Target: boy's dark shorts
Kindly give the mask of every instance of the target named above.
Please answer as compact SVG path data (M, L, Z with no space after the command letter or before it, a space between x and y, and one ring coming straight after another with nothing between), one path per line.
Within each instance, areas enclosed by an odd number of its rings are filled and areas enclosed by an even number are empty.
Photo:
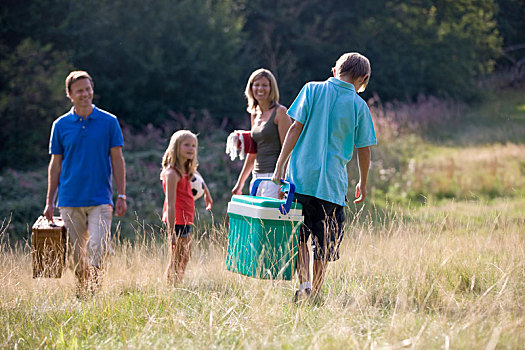
M345 218L344 211L344 207L339 205L316 198L316 197L295 193L295 200L302 204L303 209L304 222L301 228L299 242L306 243L309 237L312 236L312 245L314 260L331 261L335 261L339 259L339 247L344 235L343 229Z
M189 237L189 236L191 233L191 228L193 228L189 225L175 225L175 233L172 237L172 244L175 244L177 238L184 238Z

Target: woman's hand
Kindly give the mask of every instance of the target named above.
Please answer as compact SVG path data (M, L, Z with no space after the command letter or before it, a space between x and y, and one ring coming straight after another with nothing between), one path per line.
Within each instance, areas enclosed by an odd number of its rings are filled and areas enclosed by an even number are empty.
M244 184L240 185L238 182L232 190L232 195L242 195L242 190L244 186Z

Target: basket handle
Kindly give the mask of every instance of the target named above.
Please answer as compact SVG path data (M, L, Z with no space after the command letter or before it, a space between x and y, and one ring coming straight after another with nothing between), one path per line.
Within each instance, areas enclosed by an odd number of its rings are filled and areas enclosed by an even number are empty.
M281 182L285 188L285 191L288 190L288 194L286 197L286 201L279 208L281 214L286 215L290 210L292 203L295 191L295 185L289 181L281 179ZM254 182L252 188L250 192L250 196L256 196L259 185L262 181L271 181L271 178L257 178Z

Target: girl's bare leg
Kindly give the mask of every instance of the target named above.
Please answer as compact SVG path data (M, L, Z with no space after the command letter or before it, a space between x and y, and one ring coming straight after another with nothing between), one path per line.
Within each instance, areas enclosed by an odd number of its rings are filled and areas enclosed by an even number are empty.
M186 237L177 239L179 240L178 249L179 257L177 265L177 284L182 283L187 264L190 258L191 254L191 236Z
M177 275L178 253L178 240L177 238L173 238L171 246L170 259L168 264L167 273L167 281L169 286L175 285L177 282Z

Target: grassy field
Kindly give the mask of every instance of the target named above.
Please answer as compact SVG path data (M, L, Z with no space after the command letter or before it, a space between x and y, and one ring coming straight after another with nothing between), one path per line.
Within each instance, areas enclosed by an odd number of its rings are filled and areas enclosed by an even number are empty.
M61 279L31 279L31 258L27 247L3 250L0 256L0 323L0 347L11 348L227 348L398 349L406 348L429 349L521 349L525 343L525 244L523 208L525 200L497 200L491 203L464 202L429 205L415 209L389 208L383 222L371 222L367 219L356 220L360 212L350 217L342 250L344 255L339 262L331 264L321 298L298 307L291 301L296 282L260 281L228 272L225 268L225 228L218 226L194 243L194 252L185 281L180 288L166 287L164 273L168 255L161 233L157 240L133 244L117 244L115 255L111 258L101 293L88 301L77 300L74 293L74 278L71 270Z
M524 349L525 340L525 116L525 91L499 91L475 108L426 99L412 105L376 105L372 108L380 142L374 149L369 185L370 195L363 206L349 206L340 261L330 264L322 296L298 307L291 300L298 281L261 281L231 273L225 269L227 230L225 207L241 164L229 161L222 148L227 130L210 131L207 118L191 125L200 133L200 167L215 198L214 216L203 212L201 201L192 257L184 283L176 289L165 284L165 269L168 257L166 238L159 218L162 196L158 175L160 158L167 138L176 125L164 126L164 130L151 128L138 135L125 134L130 205L126 218L115 220L115 255L110 258L101 292L88 301L75 298L74 275L69 269L61 279L32 279L28 228L42 209L45 192L45 167L26 172L9 169L0 175L0 348L108 348L331 349ZM355 164L348 169L355 182Z

